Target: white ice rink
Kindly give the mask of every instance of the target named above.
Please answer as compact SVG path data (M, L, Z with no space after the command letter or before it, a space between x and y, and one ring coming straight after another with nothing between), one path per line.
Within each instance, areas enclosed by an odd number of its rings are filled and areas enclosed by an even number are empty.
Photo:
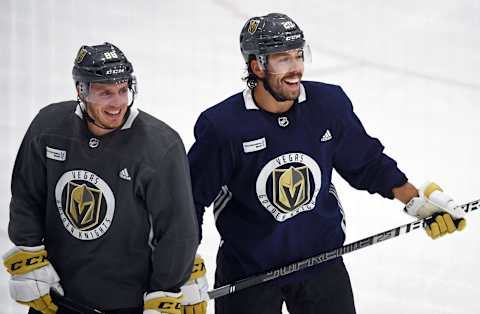
M139 82L140 96L135 105L168 123L180 133L188 150L193 141L193 125L200 112L243 88L243 64L238 42L239 32L248 17L277 11L289 14L303 29L313 51L313 64L306 70L305 79L322 81L341 85L350 97L368 133L381 139L388 154L394 157L412 182L418 185L429 179L437 182L460 203L480 198L480 0L409 0L397 1L381 0L345 1L310 0L306 1L205 0L149 1L0 0L0 93L1 97L0 144L0 252L10 248L7 232L10 176L16 152L28 125L38 110L51 102L74 98L74 88L70 73L74 57L80 45L109 41L118 45L133 63ZM480 218L480 211L468 216L468 228L463 232L433 242L421 231L347 255L345 260L351 276L358 314L480 314ZM354 190L336 174L334 179L347 214L347 243L411 221L402 211L401 203ZM215 265L215 254L219 239L213 224L213 213L207 210L201 253L206 257L211 284ZM0 273L0 313L24 313L26 308L13 303L8 296L6 271ZM213 302L208 311L213 314Z

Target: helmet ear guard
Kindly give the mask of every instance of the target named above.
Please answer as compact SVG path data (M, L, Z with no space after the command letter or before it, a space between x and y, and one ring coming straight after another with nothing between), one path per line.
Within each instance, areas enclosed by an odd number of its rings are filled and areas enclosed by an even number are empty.
M76 86L78 90L78 95L81 99L85 99L88 95L89 94L89 90L90 84L86 82L82 81L78 81L80 82L76 82Z
M136 95L138 92L138 83L135 75L132 74L131 77L131 79L129 79L128 84L129 89L131 90L134 95Z

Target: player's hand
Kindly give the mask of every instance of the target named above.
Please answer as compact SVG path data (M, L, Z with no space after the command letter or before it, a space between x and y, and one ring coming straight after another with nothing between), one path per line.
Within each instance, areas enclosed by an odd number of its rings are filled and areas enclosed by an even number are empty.
M144 309L143 314L182 314L182 308L181 304L182 294L181 292L176 293L160 291L156 291L147 294L144 298Z
M53 267L47 260L47 254L43 245L35 247L15 247L4 254L3 258L4 264L7 270L11 275L9 282L9 286L10 296L19 303L27 305L44 314L53 314L57 312L57 307L52 301L49 292L52 287L63 295L63 291L59 283L60 279Z
M440 237L448 233L452 233L455 231L462 231L466 226L466 220L463 218L465 213L453 200L451 197L444 193L442 189L436 184L431 182L427 182L418 190L419 196L413 198L406 204L405 211L411 215L422 219L424 218L431 217L433 218L427 220L425 228L428 235L433 239Z
M203 258L199 255L197 255L194 264L191 276L189 280L181 289L184 297L182 301L183 311L182 313L187 314L207 314L208 288L208 284L206 276L206 269L205 264Z

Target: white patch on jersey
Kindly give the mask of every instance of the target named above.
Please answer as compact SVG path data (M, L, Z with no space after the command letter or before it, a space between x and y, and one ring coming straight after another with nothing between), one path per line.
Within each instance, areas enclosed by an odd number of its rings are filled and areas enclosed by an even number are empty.
M58 161L65 161L67 152L64 150L57 149L46 146L46 158Z
M262 150L266 148L267 146L265 137L247 142L242 143L243 145L243 149L245 153L249 153Z
M321 188L321 171L319 166L315 160L306 154L298 152L291 152L278 156L267 163L260 172L257 178L256 185L256 190L258 199L261 204L267 211L271 213L275 220L282 222L293 217L302 212L309 211L315 208L316 199ZM287 196L289 201L294 200L290 207L286 209L281 207L281 202L275 188L271 192L267 191L267 183L271 177L274 182L274 176L282 177L284 173L292 178L291 186L294 193ZM310 173L313 180L314 188L313 192L310 191ZM297 182L292 181L295 174ZM300 167L294 166L299 164L304 165ZM303 198L299 193L304 193Z
M112 223L115 210L115 198L113 193L108 184L94 173L83 169L66 171L57 182L55 189L56 205L62 222L66 230L74 237L81 240L94 240L99 238L107 232ZM81 191L75 195L74 190ZM100 208L103 203L104 209ZM104 212L101 215L100 211Z

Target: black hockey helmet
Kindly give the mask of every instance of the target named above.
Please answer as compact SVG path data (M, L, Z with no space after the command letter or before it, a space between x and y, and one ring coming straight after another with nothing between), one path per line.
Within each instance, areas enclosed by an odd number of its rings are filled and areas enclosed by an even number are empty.
M76 85L81 84L81 93L89 93L84 89L91 83L116 83L128 81L129 88L136 94L136 82L133 73L133 67L121 50L111 43L106 42L103 44L91 46L83 45L79 50L75 59L72 71L72 75Z
M240 46L241 52L246 63L248 63L251 56L267 55L272 53L281 52L304 47L305 43L303 32L293 20L285 14L275 13L271 13L264 16L250 18L243 27L240 36Z

